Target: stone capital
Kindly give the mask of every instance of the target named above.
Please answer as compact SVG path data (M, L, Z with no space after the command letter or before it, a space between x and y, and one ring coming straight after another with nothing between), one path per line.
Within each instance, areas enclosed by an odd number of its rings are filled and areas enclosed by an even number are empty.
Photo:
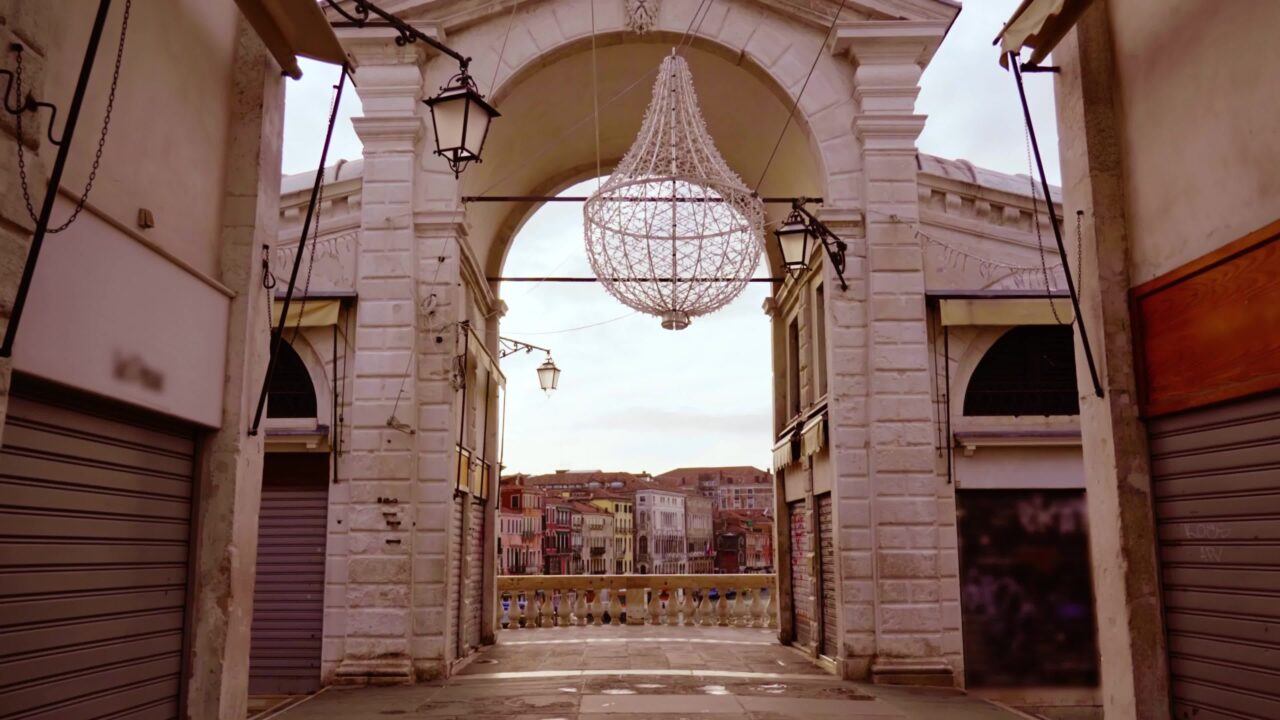
M433 57L439 54L434 48L420 41L400 43L396 42L400 34L394 28L386 26L363 27L365 28L345 27L335 28L335 33L354 61L357 71L361 68L382 65L407 65L423 66ZM443 31L436 23L409 23L432 39L443 41Z
M907 113L908 114L877 114L861 115L855 120L854 129L856 135L862 144L864 154L903 153L914 157L916 153L916 140L925 127L926 116Z
M352 123L357 135L365 145L365 155L373 154L377 152L399 151L412 151L423 132L422 118L414 116L406 117L364 117L352 117Z
M915 65L922 71L929 63L949 28L949 22L940 20L907 21L901 20L886 21L859 21L838 23L830 41L831 52L835 55L847 56L857 65L895 65L906 64Z

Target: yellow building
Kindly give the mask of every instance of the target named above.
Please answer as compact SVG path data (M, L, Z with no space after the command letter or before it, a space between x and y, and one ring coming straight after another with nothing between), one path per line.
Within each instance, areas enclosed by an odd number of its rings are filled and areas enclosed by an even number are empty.
M620 497L600 497L592 500L592 504L613 514L615 520L614 527L614 542L615 574L632 574L634 566L634 544L635 540L634 523L634 502Z

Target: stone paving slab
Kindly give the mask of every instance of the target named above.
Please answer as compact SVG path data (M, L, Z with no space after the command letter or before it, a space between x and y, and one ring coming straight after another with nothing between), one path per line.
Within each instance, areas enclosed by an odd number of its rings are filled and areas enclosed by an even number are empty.
M633 628L551 628L500 633L500 644L485 649L455 678L410 686L329 689L274 716L272 720L383 720L399 717L423 720L783 720L1013 720L1025 717L955 690L891 688L842 681L820 669L797 651L777 644L772 631L735 628L691 628L638 626ZM710 630L681 636L681 630Z

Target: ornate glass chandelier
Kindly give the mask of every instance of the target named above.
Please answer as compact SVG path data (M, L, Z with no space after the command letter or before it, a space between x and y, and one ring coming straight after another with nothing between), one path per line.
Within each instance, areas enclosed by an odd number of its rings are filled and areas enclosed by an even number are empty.
M639 135L609 179L584 204L585 247L594 271L606 290L626 306L661 318L663 328L679 330L687 327L692 318L719 310L740 294L755 271L763 248L763 205L726 163L713 144L700 111L687 62L673 52L662 63Z

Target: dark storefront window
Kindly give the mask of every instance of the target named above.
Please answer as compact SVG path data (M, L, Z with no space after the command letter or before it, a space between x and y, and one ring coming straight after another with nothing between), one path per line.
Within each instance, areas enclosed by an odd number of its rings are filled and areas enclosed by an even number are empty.
M1085 499L1083 490L971 490L957 492L958 528L960 539L961 600L966 679L970 686L999 687L1054 686L1097 686L1098 665L1089 560Z
M964 401L963 414L967 416L1029 416L1078 415L1079 409L1072 330L1069 326L1025 326L1012 329L998 339L982 358L969 381Z
M302 360L288 343L280 343L280 357L276 361L268 393L267 418L317 418L317 400L310 376Z

